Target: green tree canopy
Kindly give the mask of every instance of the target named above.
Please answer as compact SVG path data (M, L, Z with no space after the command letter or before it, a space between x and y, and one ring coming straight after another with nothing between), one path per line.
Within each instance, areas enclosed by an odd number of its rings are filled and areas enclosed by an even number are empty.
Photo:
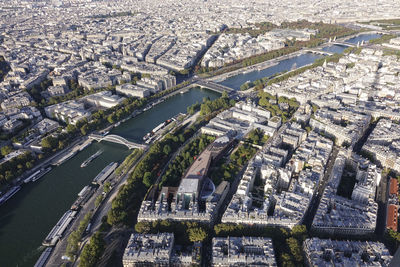
M3 146L1 149L1 155L4 156L5 156L12 152L13 150L11 146Z

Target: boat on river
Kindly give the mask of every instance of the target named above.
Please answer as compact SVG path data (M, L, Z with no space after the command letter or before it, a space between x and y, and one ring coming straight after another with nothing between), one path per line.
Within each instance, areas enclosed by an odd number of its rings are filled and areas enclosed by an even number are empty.
M2 196L0 198L0 205L6 202L7 201L18 192L21 188L21 186L15 186L13 187L7 192Z
M86 167L89 163L102 154L103 152L102 150L98 150L95 154L92 155L81 164L80 167L82 168Z
M52 168L50 167L45 168L47 169L42 169L39 174L35 175L32 179L31 181L34 182L41 178L46 174L51 171Z

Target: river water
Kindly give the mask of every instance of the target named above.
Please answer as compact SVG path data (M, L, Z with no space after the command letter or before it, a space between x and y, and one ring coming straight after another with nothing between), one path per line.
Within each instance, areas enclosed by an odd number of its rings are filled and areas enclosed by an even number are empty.
M105 142L98 143L94 143L68 161L57 167L37 181L26 185L12 198L0 207L0 266L33 266L42 251L41 244L43 240L62 215L70 208L80 190L86 185L90 184L94 177L108 164L113 161L121 162L129 154L129 150L124 146ZM217 98L220 94L207 90L193 89L183 94L175 95L164 102L113 129L112 133L117 134L131 141L140 142L145 134L162 122L181 112L186 112L187 107L197 102L201 103L204 97ZM101 155L94 160L85 168L80 168L80 164L91 155L100 149L104 151Z
M317 59L322 57L322 55L314 54L310 53L306 53L291 58L280 61L279 63L275 65L259 71L257 70L246 73L240 74L226 79L218 83L230 87L236 90L239 90L241 85L249 81L254 81L266 77L270 77L275 74L281 72L290 70L294 68L298 68L314 62Z
M370 40L379 38L382 36L379 34L361 34L357 36L349 39L345 40L345 42L356 44L359 42L361 43L362 41L366 42Z
M381 37L381 35L377 34L362 34L355 37L345 40L345 42L349 43L356 44L359 42L361 43L362 41L367 42L367 41ZM339 45L335 44L335 45L328 46L323 48L322 50L325 51L335 53L342 53L347 47L348 46Z

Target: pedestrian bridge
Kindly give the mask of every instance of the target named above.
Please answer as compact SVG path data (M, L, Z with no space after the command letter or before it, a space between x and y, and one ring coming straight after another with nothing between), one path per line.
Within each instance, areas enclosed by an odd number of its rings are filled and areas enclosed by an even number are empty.
M104 141L121 144L126 146L130 149L135 149L133 148L142 149L146 149L148 146L144 144L140 144L126 140L126 139L120 136L112 134L104 136L96 134L91 134L90 136L89 134L89 139L95 140L99 142Z

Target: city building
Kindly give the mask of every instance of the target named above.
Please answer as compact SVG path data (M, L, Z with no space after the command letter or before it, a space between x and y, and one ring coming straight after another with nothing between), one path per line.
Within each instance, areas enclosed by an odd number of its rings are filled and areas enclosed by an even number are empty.
M272 239L260 237L229 237L225 238L219 237L214 237L212 241L212 266L228 267L231 266L271 266L269 267L277 266L275 258L275 255L272 243Z
M125 98L117 95L113 95L111 91L103 91L98 93L97 93L86 96L82 98L82 100L90 105L94 106L98 108L106 108L106 109L114 107L122 103L122 102Z
M392 258L387 248L382 243L376 242L343 240L343 241L327 239L311 238L304 241L303 246L306 262L310 266L389 266Z
M174 243L174 237L173 233L144 234L135 234L134 232L131 236L125 249L122 262L124 267L145 266L155 265L158 266L170 266L170 261L173 247Z
M312 223L311 230L317 233L323 233L333 235L351 236L356 235L367 235L372 234L376 229L378 205L375 200L376 187L379 186L381 178L381 171L377 167L361 157L354 155L349 155L345 150L341 150L336 159L331 172L328 183L324 191L318 208ZM349 179L344 177L350 172L354 172L358 180L355 185L350 199L337 194L341 179Z
M117 85L116 87L116 91L119 95L120 94L130 97L135 97L142 98L146 97L150 95L151 91L149 88L138 86L132 84L126 83L127 84Z
M64 122L72 124L76 124L79 120L86 118L90 118L91 114L91 113L84 108L84 104L83 103L79 103L76 101L67 101L69 102L64 102L46 107L45 110L46 115L50 118L52 118L63 121Z

